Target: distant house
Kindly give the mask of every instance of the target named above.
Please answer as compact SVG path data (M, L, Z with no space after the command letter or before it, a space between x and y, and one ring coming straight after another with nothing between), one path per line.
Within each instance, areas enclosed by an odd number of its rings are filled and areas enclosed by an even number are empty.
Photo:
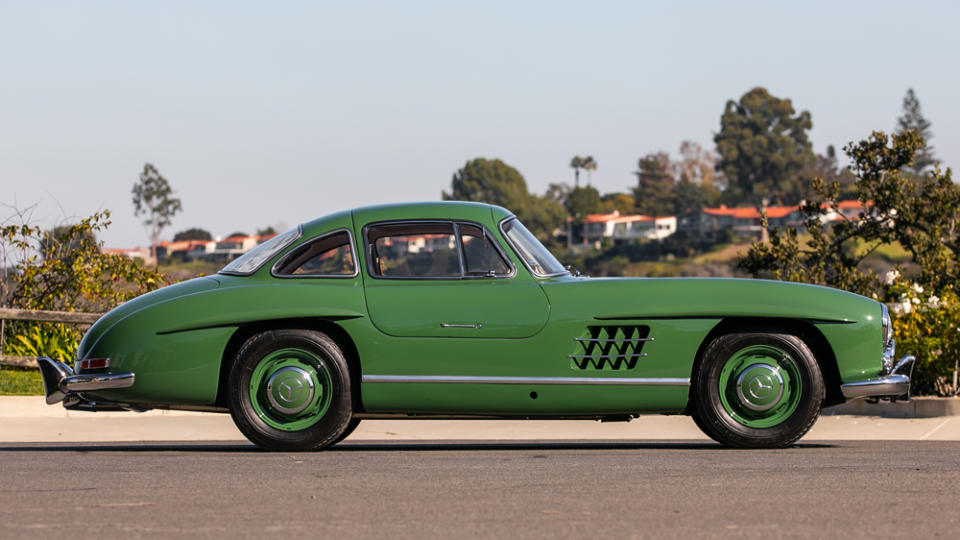
M106 248L102 249L102 253L125 256L134 259L139 259L146 264L150 265L154 264L153 259L151 256L149 247L138 247L133 249L111 248Z
M684 232L691 237L712 241L719 241L726 237L727 231L731 231L736 236L741 238L757 240L761 238L763 229L761 215L758 209L753 207L732 207L721 206L716 208L705 208L682 215L678 222L678 230ZM765 209L769 226L774 227L799 226L803 220L803 216L798 206L770 206Z
M162 242L156 246L156 255L159 260L176 259L184 261L203 260L224 262L234 259L275 236L275 234L267 235L241 236L234 236L221 240L206 241L194 240ZM104 248L104 253L114 253L141 259L148 265L154 265L154 261L150 256L150 247L142 248L138 247L132 250Z
M665 216L655 217L640 215L621 215L618 211L608 214L589 214L581 221L581 237L584 244L598 243L606 239L611 239L615 242L623 242L641 240L657 240L665 238L677 231L677 218L673 216Z

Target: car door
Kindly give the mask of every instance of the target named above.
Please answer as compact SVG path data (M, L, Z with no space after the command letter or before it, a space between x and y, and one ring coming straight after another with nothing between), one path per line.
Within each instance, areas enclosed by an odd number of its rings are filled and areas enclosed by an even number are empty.
M366 259L365 296L371 320L375 327L387 335L401 337L523 338L532 336L543 328L549 316L549 303L539 284L524 272L518 272L490 232L480 223L451 220L410 220L367 224L362 231Z

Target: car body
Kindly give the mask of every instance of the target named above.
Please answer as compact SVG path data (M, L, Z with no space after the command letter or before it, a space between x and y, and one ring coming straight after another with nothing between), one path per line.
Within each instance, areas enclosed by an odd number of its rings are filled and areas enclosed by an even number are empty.
M40 358L48 402L85 410L171 408L230 412L241 431L257 444L268 449L317 449L343 439L362 418L421 417L593 418L622 420L646 413L691 414L705 433L726 445L775 448L793 443L811 427L823 406L858 397L908 398L910 356L894 366L891 322L882 303L850 293L812 285L751 279L637 278L589 278L568 273L507 209L480 203L438 202L374 206L336 213L299 226L255 248L213 276L197 278L145 294L106 313L87 332L79 346L75 372L62 363Z

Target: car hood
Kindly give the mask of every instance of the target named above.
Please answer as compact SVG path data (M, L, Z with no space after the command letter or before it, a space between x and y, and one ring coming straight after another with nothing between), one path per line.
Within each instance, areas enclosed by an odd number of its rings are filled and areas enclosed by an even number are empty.
M215 277L208 276L189 280L155 290L124 303L110 311L95 322L85 334L78 347L77 354L77 359L83 359L101 337L110 329L127 317L145 308L187 296L218 288L221 282Z

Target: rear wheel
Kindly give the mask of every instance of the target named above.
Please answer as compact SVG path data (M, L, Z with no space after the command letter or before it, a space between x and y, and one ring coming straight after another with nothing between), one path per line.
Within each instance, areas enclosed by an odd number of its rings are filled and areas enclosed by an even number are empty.
M336 442L351 420L351 392L348 366L337 344L325 334L312 330L290 329L264 332L251 337L238 351L229 379L229 398L231 415L239 430L253 443L268 450L306 450L322 448Z
M692 414L698 426L714 440L730 446L748 448L778 448L792 444L806 433L818 418L825 393L821 372L812 352L801 339L793 335L773 333L738 333L717 337L707 348L691 382L694 388Z

